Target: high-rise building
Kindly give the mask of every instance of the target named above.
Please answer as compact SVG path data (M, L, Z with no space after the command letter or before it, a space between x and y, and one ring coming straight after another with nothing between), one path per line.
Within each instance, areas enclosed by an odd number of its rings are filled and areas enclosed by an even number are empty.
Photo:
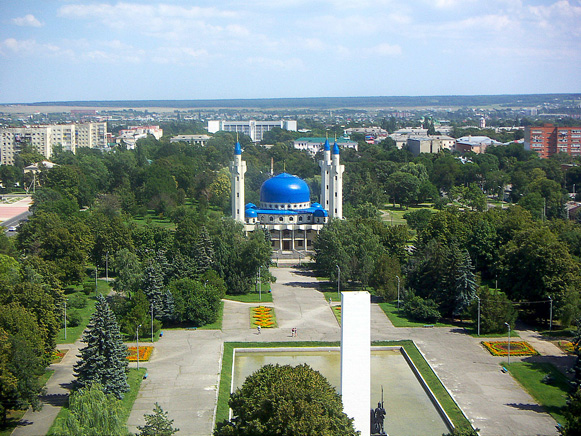
M546 124L542 127L526 126L525 128L524 149L536 151L542 158L547 158L558 153L566 153L575 157L581 156L581 127L556 127L551 124Z
M249 136L253 142L261 142L265 133L277 127L291 131L297 131L297 120L265 121L255 121L257 120L241 121L208 120L208 133L215 133L219 131L224 131L240 133Z
M0 128L0 163L6 165L12 165L16 156L24 145L28 145L48 159L52 156L54 147L59 146L64 150L75 152L78 147L98 148L107 146L107 124L103 122L93 123L44 125Z

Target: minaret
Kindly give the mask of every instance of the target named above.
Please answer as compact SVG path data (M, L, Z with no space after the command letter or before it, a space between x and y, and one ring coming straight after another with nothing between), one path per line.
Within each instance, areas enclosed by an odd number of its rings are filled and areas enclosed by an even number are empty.
M319 160L319 165L321 169L321 188L320 203L322 207L330 212L330 181L331 159L331 150L329 142L327 138L324 144L324 153L323 160Z
M244 175L246 171L246 162L241 159L241 152L242 154L241 145L237 139L234 150L234 159L230 164L232 195L232 218L236 221L244 223L245 222L244 183Z
M342 219L342 178L345 167L340 164L340 151L337 142L335 142L332 151L332 158L330 172L330 189L329 216L332 218Z

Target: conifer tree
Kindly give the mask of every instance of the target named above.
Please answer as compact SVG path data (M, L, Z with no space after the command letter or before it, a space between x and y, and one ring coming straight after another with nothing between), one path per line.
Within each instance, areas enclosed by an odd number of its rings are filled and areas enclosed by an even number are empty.
M74 383L76 388L83 388L97 382L102 385L104 393L113 394L118 398L122 398L124 393L129 390L126 373L128 364L127 357L127 348L123 343L117 322L114 315L104 297L98 294L95 311L83 336L82 342L87 344L78 355L81 359L74 365L74 374L77 378Z
M170 420L168 416L168 412L164 412L157 402L155 403L154 412L153 414L148 414L144 415L146 425L137 427L140 432L138 436L170 436L179 431L179 429L172 427L174 420Z
M155 259L149 259L143 273L142 289L151 305L153 303L155 318L157 319L161 319L163 311L163 296L164 278L162 269Z
M200 274L202 274L212 267L214 260L214 252L211 240L205 226L201 226L199 234L196 240L196 244L194 250L194 257L196 261L198 269Z
M460 253L459 263L458 261L455 277L456 276L455 284L456 290L456 307L454 313L457 314L461 314L466 309L473 299L475 299L477 288L474 272L474 268L469 254L467 250L462 250Z

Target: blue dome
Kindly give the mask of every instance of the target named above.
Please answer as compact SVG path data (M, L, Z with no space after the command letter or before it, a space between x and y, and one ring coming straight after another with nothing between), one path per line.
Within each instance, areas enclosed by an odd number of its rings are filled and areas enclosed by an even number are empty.
M326 217L328 216L328 212L326 210L322 209L318 209L316 210L315 210L313 215L316 217Z
M242 151L240 143L237 141L235 145L234 152L235 155L241 155L242 153Z
M250 202L245 205L245 209L256 209L257 207L256 205Z
M285 173L282 173L265 181L262 185L260 193L260 198L261 202L270 203L305 203L310 202L310 191L308 185L303 180L296 176Z
M256 210L250 208L245 210L245 215L248 219L249 218L257 217L257 213Z
M320 203L316 202L312 204L311 207L315 209L322 209L322 205Z
M333 146L332 153L332 154L336 155L340 154L340 152L338 144L335 142Z
M327 138L324 144L324 149L325 151L329 151L331 150L330 145L328 139L329 138Z

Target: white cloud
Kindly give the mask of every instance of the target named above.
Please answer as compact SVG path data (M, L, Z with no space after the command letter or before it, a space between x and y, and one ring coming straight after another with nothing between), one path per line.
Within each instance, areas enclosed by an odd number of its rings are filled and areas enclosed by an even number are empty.
M382 43L370 48L364 49L364 53L368 56L397 56L401 54L403 49L398 45L393 45L386 43Z
M246 64L254 66L258 66L262 68L267 68L279 70L304 70L304 64L302 60L298 58L282 59L276 59L265 57L250 57L246 59Z
M31 27L42 27L43 25L38 19L31 14L28 14L23 17L18 17L11 20L13 24L18 25L16 26Z
M18 56L38 56L40 57L61 56L73 57L74 53L72 50L63 48L51 43L38 43L35 39L19 40L12 38L8 38L0 43L0 50L4 55L8 52Z

